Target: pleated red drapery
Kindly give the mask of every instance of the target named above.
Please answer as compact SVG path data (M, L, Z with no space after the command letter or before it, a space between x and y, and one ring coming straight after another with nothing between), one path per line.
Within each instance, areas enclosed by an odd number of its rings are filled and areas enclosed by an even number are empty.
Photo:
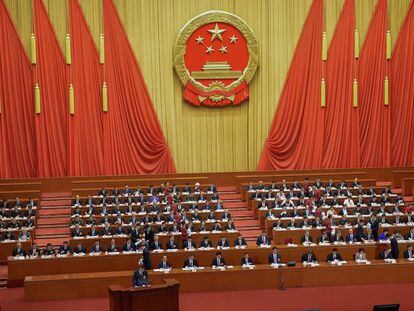
M41 102L41 113L36 116L36 137L38 164L38 177L46 177L65 176L67 172L67 150L68 96L68 81L66 64L65 59L58 42L52 25L42 0L34 0L34 26L35 30L37 59L35 79L39 83Z
M104 174L160 173L175 172L174 164L142 75L136 59L112 0L103 0L105 51L105 77L108 88L108 111L104 116Z
M0 0L0 103L2 110L0 117L0 178L13 178L36 177L36 157L34 123L34 116L32 68L23 46L5 4L3 0Z
M103 133L102 110L102 96L101 92L102 88L103 78L102 68L99 62L99 55L89 28L81 9L78 0L69 0L70 21L71 57L72 61L70 67L70 81L74 87L75 114L69 117L69 133L68 174L72 176L86 176L101 175L103 171Z
M414 165L414 72L414 1L411 1L406 18L401 29L392 54L391 63L390 94L391 99L390 104L392 110L391 123L392 126L391 139L392 166L410 166Z
M324 112L321 103L320 85L322 76L322 59L323 0L314 0L312 4L296 47L280 98L276 113L258 165L258 170L277 169L295 169L320 168L323 137Z
M390 165L390 115L389 106L384 105L384 83L386 75L386 33L388 28L387 13L387 0L379 0L370 23L360 54L358 70L360 122L360 158L362 167L382 167Z
M333 35L328 52L328 57L326 71L326 108L324 124L324 137L322 157L322 166L325 168L336 168L359 167L360 163L359 130L359 112L357 108L353 108L354 52L355 12L355 5L354 0L345 0L344 5Z

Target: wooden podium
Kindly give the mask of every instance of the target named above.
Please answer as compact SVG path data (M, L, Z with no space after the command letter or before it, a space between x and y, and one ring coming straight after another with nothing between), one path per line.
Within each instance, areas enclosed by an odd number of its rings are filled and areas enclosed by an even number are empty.
M165 284L146 287L134 288L123 288L119 285L113 285L109 286L110 311L139 311L143 310L150 311L179 311L179 289L180 283L175 279L164 279Z

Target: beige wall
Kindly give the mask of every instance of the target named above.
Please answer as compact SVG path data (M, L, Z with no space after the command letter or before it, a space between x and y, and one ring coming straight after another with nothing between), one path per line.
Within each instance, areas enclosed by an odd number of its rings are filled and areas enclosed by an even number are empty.
M205 172L254 170L256 166L277 106L278 100L295 46L312 0L114 0L142 70L164 132L173 155L176 167L178 172ZM182 87L173 70L172 63L172 48L179 29L191 18L206 11L216 9L224 10L238 15L248 23L255 33L259 44L260 66L250 85L250 100L237 107L229 107L218 109L192 106L182 101ZM32 0L6 0L26 48L28 49L32 20ZM63 44L67 27L67 0L44 0L60 42ZM102 6L100 0L80 0L81 5L95 39L99 38ZM357 26L362 42L377 0L356 0ZM393 41L407 10L409 0L389 0L389 16ZM329 40L330 40L344 0L324 0L324 13Z

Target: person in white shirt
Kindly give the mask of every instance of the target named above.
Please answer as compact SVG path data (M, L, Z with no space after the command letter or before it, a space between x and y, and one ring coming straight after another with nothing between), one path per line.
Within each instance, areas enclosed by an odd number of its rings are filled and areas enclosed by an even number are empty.
M347 207L354 207L355 205L353 200L351 196L348 196L344 201L343 205Z

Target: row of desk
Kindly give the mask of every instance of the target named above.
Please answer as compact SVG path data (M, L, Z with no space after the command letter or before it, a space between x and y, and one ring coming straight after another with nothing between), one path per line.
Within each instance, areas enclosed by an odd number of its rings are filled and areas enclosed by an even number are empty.
M316 267L306 267L301 264L293 267L276 268L265 264L256 265L254 269L247 269L240 266L235 266L222 271L207 267L196 272L179 269L172 269L170 273L150 271L149 275L153 285L163 284L165 279L173 278L180 282L180 292L243 290L279 288L281 281L287 287L299 287L368 284L413 282L414 268L414 262L401 260L393 264L382 261L373 261L369 264L359 264L352 261L340 266L323 263ZM77 299L108 296L108 286L117 285L125 287L131 286L133 270L125 271L68 274L26 277L24 285L25 299L29 301L34 301L64 299Z
M367 190L371 186L376 184L376 179L360 179L359 182L363 190ZM247 196L253 193L250 189L248 191L249 183L240 183L240 190L243 196L247 198ZM264 181L264 185L267 191L271 186L271 181L264 176L258 178ZM282 189L282 184L278 180L277 185L280 191L286 191L290 190L291 186L292 186L293 182L287 182L287 189ZM345 180L345 181L349 189L355 189L349 186L354 182L354 179ZM381 192L385 187L374 186L373 188L377 191ZM259 182L253 182L252 184L256 191L259 186ZM329 182L329 180L321 180L322 185L327 185ZM339 185L341 182L341 180L333 180L334 185ZM316 183L316 179L309 184L314 186ZM355 175L351 177L359 177ZM333 187L337 189L339 188Z
M101 244L104 248L108 247L112 238L115 239L117 247L122 247L129 238L128 234L123 236L95 237L75 238L69 239L69 244L73 249L80 242L86 247L88 252L96 240L99 240ZM219 240L224 236L229 242L232 246L238 235L238 231L210 231L203 233L198 232L191 235L193 242L198 246L206 235L208 237L215 247ZM177 243L178 249L183 247L182 233L165 233L158 233L159 241L165 249L166 244L169 240L172 235Z
M287 241L296 244L300 243L301 238L304 236L306 229L300 229L290 230L292 229L281 230L273 229L272 226L274 221L270 220L266 220L266 230L270 237L272 235L272 243L277 245L280 244L286 244ZM390 233L397 232L404 236L408 233L411 227L407 226L391 226L387 227L379 227L379 235L387 228ZM314 242L322 235L322 229L318 228L312 228L308 229L312 238ZM342 236L344 239L348 235L349 227L338 227L334 229L341 231ZM355 235L356 235L355 227L352 227Z
M151 218L156 216L159 212L134 212L132 213L121 213L120 217L121 217L126 221L132 219L134 215L139 219L143 219L147 214ZM209 215L210 211L205 209L203 210L199 209L198 214L200 220L207 220ZM214 214L217 219L221 219L224 209L219 209L215 210L213 209ZM99 213L92 214L97 221L102 220L105 216L104 214L97 212ZM70 218L76 218L77 215L82 219L86 219L91 215L82 215L76 214L72 214ZM194 214L194 210L186 210L186 216L189 218L193 218ZM109 219L115 219L119 216L115 213L107 213ZM166 211L160 211L163 217L170 215L170 212Z
M265 200L268 202L275 202L275 200L282 202L285 198L276 196L277 191L262 191L264 190L258 192L262 195L257 197L255 197L256 191L246 192L246 200L248 203L249 208L254 201L258 201ZM359 197L361 197L365 203L369 203L374 195L364 194L359 194L357 189L350 189L352 199L356 205L356 203ZM310 197L306 197L300 194L299 191L294 191L294 196L290 197L291 201L295 203L299 201L302 196L307 204L316 198L312 196ZM347 193L342 193L335 197L339 203L343 203L348 197ZM389 194L387 197L391 203L394 203L397 198L397 194ZM330 194L326 196L328 202L334 200L334 195ZM379 199L383 196L376 193L375 198ZM274 195L271 195L266 197L267 192ZM290 191L284 191L284 194L288 194Z
M259 219L259 223L262 227L265 217L265 216L269 209L267 208L260 208L256 200L253 200L251 207L252 210L255 217ZM275 209L271 209L272 213L277 217L281 216L282 209L280 208L273 208ZM302 213L302 218L306 209L300 206L297 210L299 214ZM395 215L392 213L387 214L386 216L388 220L393 219L395 219ZM405 219L409 216L405 213L400 212L399 215L401 219ZM358 216L355 214L350 213L346 216L351 218L355 218ZM363 214L361 216L366 220L368 220L372 216ZM293 208L290 208L286 210L289 212L293 212ZM321 209L326 212L330 209L328 208L323 208ZM342 208L335 208L337 212L338 211ZM348 208L347 210L356 209L354 208ZM335 215L333 216L337 216L341 217L339 215Z
M205 226L209 231L211 227L213 227L216 222L220 224L221 228L225 229L227 225L228 221L226 220L214 220L210 221L205 221ZM89 233L91 229L91 225L82 225L84 226L79 226L79 227L82 232L83 236L85 236ZM159 227L160 229L161 223L149 223L153 231L154 229L156 234L158 229ZM193 225L193 230L198 231L200 230L201 222L195 222L191 224ZM125 224L125 223L121 226L124 231L129 231L133 225L129 224ZM119 226L114 224L111 224L109 227L114 233ZM100 224L99 225L95 225L97 231L99 232L103 230L104 226L104 225ZM173 224L172 222L164 222L166 228L170 228ZM72 232L74 231L76 227L72 225L70 228ZM140 227L143 224L139 224Z
M41 258L18 260L13 258L9 258L8 263L8 287L22 286L24 278L28 276L41 276L61 274L91 273L100 272L112 272L136 269L143 254L135 253L133 254L95 255L75 256L46 258ZM156 267L161 260L162 256L167 255L169 261L174 268L181 268L186 258L193 252L200 266L210 266L212 261L218 249L201 250L199 249L193 251L179 250L173 253L165 252L157 253L151 252L150 259L152 263L152 267ZM333 246L338 249L344 260L353 260L353 256L357 251L361 247L365 248L367 259L372 260L378 257L379 252L383 250L386 246L382 244L365 244L367 245L313 246L312 248L318 260L325 261L327 256L332 250ZM249 247L244 249L231 248L226 250L222 250L223 257L228 265L240 265L244 253L249 253L255 264L267 264L271 249L253 247ZM279 247L283 262L295 261L299 262L302 255L310 248L303 246L292 247L284 246ZM400 245L400 254L405 250L406 245Z

